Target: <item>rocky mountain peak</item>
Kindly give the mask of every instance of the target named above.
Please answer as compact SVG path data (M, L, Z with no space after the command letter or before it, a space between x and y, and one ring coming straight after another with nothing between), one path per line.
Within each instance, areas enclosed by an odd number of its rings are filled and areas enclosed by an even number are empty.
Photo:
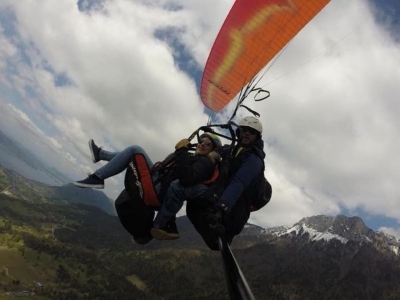
M400 243L395 237L383 232L376 232L366 226L362 219L356 216L350 217L342 215L333 216L317 215L318 216L307 217L302 219L291 227L283 226L267 229L265 232L279 237L289 237L299 241L303 244L310 242L317 242L329 244L334 241L338 241L345 245L357 245L353 247L357 252L363 245L367 244L382 252L389 252L399 256Z
M309 217L302 219L297 223L293 226L304 226L313 230L317 232L325 232L337 235L348 240L359 242L363 241L367 239L371 239L375 237L375 232L366 226L362 219L356 216L349 217L342 215L337 215L336 217L321 215Z

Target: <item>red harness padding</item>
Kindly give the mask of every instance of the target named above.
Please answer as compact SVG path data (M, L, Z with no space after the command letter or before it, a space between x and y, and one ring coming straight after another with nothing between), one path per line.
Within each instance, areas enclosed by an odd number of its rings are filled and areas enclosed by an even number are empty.
M132 156L132 160L127 169L127 172L125 178L125 186L127 190L131 197L136 198L142 199L145 205L156 207L160 206L160 202L156 193L152 179L151 171L143 154L136 154Z
M208 185L216 181L220 173L219 170L218 166L216 166L214 171L210 179L207 180L202 182L203 184Z
M125 186L127 191L132 198L142 200L145 205L153 207L159 207L161 203L160 202L157 194L154 187L154 183L152 179L152 174L150 169L145 158L143 154L136 154L132 156L131 162L128 167L125 178ZM220 172L218 166L216 166L212 175L209 179L202 182L204 184L208 185L216 181L219 176ZM174 163L170 162L167 166L168 167ZM155 168L158 167L156 162Z

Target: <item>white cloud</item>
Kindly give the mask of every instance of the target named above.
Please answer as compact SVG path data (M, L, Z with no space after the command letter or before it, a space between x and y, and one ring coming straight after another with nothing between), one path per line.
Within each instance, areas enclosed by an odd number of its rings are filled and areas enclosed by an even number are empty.
M400 239L400 230L399 228L385 227L381 227L380 226L379 231L382 231L391 235L392 235L398 239Z
M154 30L163 26L180 26L172 12L144 6L139 3L123 1L110 2L105 9L106 13L100 11L87 14L78 11L78 7L72 1L61 1L56 5L50 1L42 1L38 8L25 3L13 5L24 50L32 62L31 67L20 58L17 65L19 72L13 79L14 87L24 97L31 114L39 115L47 119L58 132L64 143L71 143L81 153L87 152L87 139L91 136L101 143L108 140L105 144L120 149L133 143L138 143L149 149L150 155L156 160L161 160L170 150L176 140L189 135L195 127L202 125L207 119L196 91L194 82L174 64L173 57L168 45L153 37ZM70 80L73 85L63 86L54 86L54 74L62 74ZM26 92L27 85L37 94L33 95ZM37 20L32 23L32 16Z
M78 179L94 169L88 153L87 140L91 138L108 149L121 149L132 144L141 144L154 160L160 160L172 150L176 141L188 135L207 121L194 81L174 61L174 50L167 40L177 39L192 57L191 63L203 68L215 37L233 1L130 1L120 0L104 2L102 9L80 12L75 1L63 0L18 1L4 0L0 7L14 12L16 33L10 37L0 30L0 70L11 64L15 72L1 75L0 85L21 95L17 100L11 96L3 96L1 118L10 123L0 122L1 126L30 143L27 132L46 141L43 155L55 160L58 155L62 156L63 168ZM400 48L387 31L376 23L366 0L332 0L330 4L293 40L264 78L265 87L271 91L271 98L259 104L250 103L261 115L265 130L266 152L266 173L274 188L273 198L268 206L252 216L253 220L264 226L291 225L303 217L318 214L338 214L341 206L348 209L363 208L367 213L383 215L400 220L397 202L400 196L396 185L400 178L399 164L399 122L400 107L397 102L400 55ZM115 198L121 183L121 176L107 181L107 193ZM154 33L167 29L171 31L165 42L156 38ZM68 85L55 85L56 76L67 79ZM6 111L13 111L12 117L3 117Z
M371 214L381 214L399 219L398 205L399 193L395 187L400 175L399 166L399 121L393 115L398 115L400 108L395 97L399 90L395 78L399 78L400 48L381 27L377 26L365 1L352 1L343 15L344 1L332 1L324 11L295 39L266 76L265 81L270 82L276 77L287 74L265 87L270 89L272 95L263 114L263 119L268 145L266 162L268 167L283 176L296 187L303 189L316 200L317 210L321 213L335 214L339 205L348 209L359 207ZM296 197L288 195L286 209L289 215L300 211ZM276 213L281 216L285 214L283 209L279 211L271 202L270 211L272 215ZM289 226L297 219L285 217ZM311 214L316 212L308 206L307 211ZM281 184L273 178L273 186ZM292 72L288 72L299 65L302 66ZM282 193L274 194L279 199ZM265 219L271 219L266 212Z
M8 57L11 57L15 55L17 51L17 48L11 43L7 40L3 34L0 34L0 46L1 44L0 51L0 79L5 82L5 78L3 74L7 73L6 72L6 61ZM0 23L0 33L4 32L3 25L2 27Z

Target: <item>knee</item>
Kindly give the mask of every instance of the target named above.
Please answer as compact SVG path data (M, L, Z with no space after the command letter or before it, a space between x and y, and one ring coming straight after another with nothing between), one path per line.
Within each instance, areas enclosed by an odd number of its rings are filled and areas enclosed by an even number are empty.
M170 190L175 192L183 190L185 188L180 184L179 180L175 180L171 182L169 188Z
M179 182L179 180L175 180L170 183L167 193L168 194L172 196L178 196L182 194L184 188Z
M127 152L130 152L132 155L138 153L144 153L144 149L140 146L136 145L133 145L128 147L124 150Z

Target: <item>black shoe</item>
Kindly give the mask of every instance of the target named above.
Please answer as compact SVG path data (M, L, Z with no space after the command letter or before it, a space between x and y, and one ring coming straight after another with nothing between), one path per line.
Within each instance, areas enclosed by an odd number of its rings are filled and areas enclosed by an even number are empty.
M97 146L93 140L94 139L90 139L88 143L89 144L89 148L91 153L91 156L93 163L98 163L96 162L100 161L99 155L101 148Z
M133 243L142 245L146 244L152 240L154 238L150 235L148 236L140 237L134 238L136 237L132 237L132 241Z
M104 187L104 180L99 178L94 174L90 174L86 179L79 181L74 182L74 185L83 188L92 188L103 189Z
M175 221L170 221L165 225L159 228L153 228L151 229L151 233L152 237L158 240L172 240L177 239L180 237Z

